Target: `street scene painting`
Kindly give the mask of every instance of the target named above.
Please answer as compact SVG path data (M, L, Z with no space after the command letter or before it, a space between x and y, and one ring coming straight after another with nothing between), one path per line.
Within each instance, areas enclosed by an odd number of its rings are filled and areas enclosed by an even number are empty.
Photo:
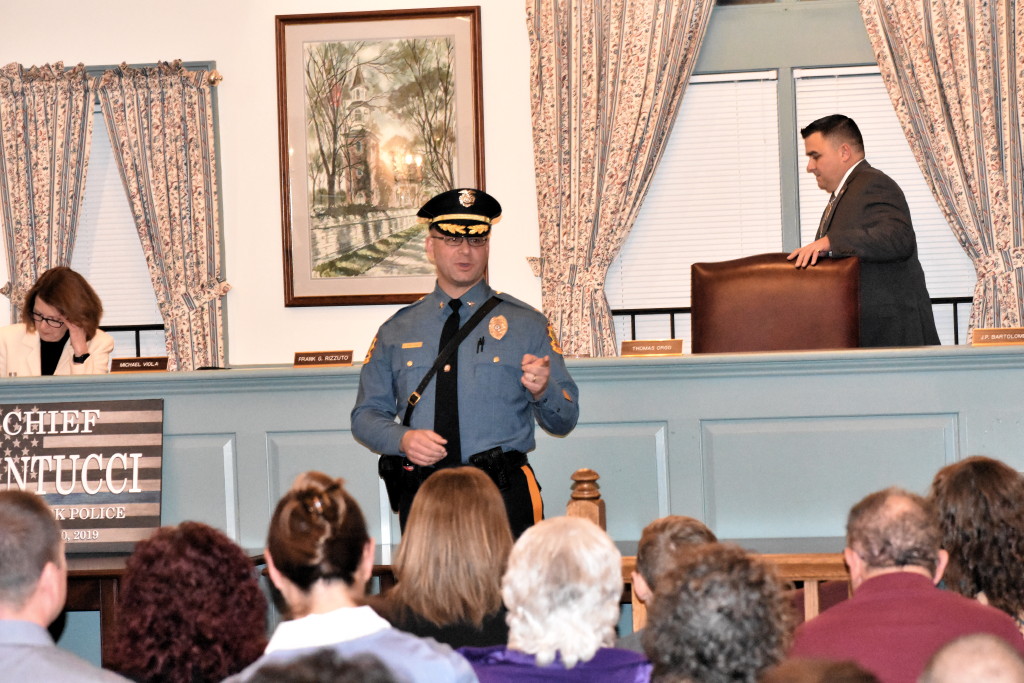
M279 112L281 121L284 245L286 306L408 302L420 297L432 287L433 270L424 253L425 226L416 220L416 211L430 197L449 188L482 185L478 8L278 17Z

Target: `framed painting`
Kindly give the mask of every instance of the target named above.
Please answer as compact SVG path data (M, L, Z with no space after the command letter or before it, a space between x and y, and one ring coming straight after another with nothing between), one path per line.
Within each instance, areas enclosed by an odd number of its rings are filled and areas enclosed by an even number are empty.
M479 7L448 8L276 16L276 39L285 306L306 306L408 303L432 289L434 272L424 253L425 226L416 220L417 209L434 194L457 187L484 187L480 25Z

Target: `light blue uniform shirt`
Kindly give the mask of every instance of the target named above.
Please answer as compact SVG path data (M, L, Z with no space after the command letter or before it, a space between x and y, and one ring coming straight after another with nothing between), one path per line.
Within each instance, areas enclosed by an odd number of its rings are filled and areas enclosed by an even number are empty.
M459 298L463 304L459 312L462 325L494 294L502 301L467 336L458 349L458 387L461 449L464 463L471 455L499 446L505 451L529 452L535 448L534 421L554 436L569 434L578 420L578 388L567 371L561 352L544 315L524 303L504 293L496 293L483 281ZM377 454L403 455L398 446L407 428L400 424L410 396L435 361L442 327L450 312L448 296L437 285L432 293L400 311L382 325L363 363L356 405L350 417L354 437ZM521 384L523 354L550 358L550 381L539 401ZM413 414L411 428L433 430L436 376L425 390Z

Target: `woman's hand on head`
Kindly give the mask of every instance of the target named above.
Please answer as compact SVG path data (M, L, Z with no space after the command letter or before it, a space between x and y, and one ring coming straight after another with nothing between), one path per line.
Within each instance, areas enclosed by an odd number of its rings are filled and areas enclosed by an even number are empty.
M75 355L80 356L88 352L88 342L84 328L68 320L64 320L70 333L70 341Z

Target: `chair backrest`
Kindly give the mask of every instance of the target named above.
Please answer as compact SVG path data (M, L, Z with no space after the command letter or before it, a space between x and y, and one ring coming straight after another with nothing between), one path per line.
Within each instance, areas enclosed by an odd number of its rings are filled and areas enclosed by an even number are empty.
M857 258L819 259L816 265L799 269L781 253L771 253L714 263L696 263L691 266L691 307L692 353L702 353L853 348L858 347L859 325L859 262Z

